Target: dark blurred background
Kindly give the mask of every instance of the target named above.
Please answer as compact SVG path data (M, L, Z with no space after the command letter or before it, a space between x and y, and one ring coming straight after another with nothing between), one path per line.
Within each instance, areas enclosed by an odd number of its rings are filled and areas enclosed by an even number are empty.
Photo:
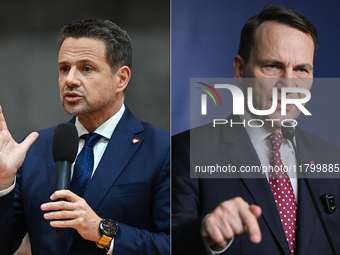
M138 1L126 0L122 1L102 0L60 0L56 1L30 0L10 0L0 2L0 103L3 108L8 127L13 136L17 140L31 132L50 127L69 120L72 117L65 112L60 102L59 95L57 62L59 47L57 42L60 29L69 22L85 18L93 18L108 19L114 22L127 31L132 40L133 48L133 58L132 77L126 92L125 101L137 118L149 122L162 129L170 130L170 2L155 0Z

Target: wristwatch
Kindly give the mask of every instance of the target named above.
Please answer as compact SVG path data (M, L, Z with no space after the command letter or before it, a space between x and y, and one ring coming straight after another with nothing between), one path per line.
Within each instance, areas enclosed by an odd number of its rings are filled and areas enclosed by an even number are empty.
M100 233L102 236L100 240L96 243L98 247L102 248L102 249L107 246L109 246L110 242L111 242L112 238L116 237L116 236L118 232L118 224L114 221L110 219L102 219L99 225L99 229Z

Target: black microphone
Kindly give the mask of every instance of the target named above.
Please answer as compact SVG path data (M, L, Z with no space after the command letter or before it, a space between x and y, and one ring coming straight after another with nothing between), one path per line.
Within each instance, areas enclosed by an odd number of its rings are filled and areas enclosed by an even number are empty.
M290 124L292 123L285 123L285 126L281 126L283 127L281 128L283 137L288 140L292 142L291 143L295 146L294 140L293 140L295 135L295 131L292 125Z
M57 126L54 133L52 147L53 158L56 163L56 173L55 190L70 190L71 166L75 160L78 150L78 146L79 142L78 133L76 128L73 124L69 123L62 123ZM58 228L57 227L56 232L59 236L62 232L62 229ZM58 199L61 200L66 200L64 199Z
M306 174L302 169L302 175L305 181L307 188L309 192L315 208L318 214L319 218L321 222L331 248L334 255L338 254L328 228L325 221L320 209L318 203ZM283 137L291 142L293 146L295 153L298 166L303 166L301 163L296 147L294 140L295 132L295 130L291 124L292 123L285 123L285 125L281 127Z

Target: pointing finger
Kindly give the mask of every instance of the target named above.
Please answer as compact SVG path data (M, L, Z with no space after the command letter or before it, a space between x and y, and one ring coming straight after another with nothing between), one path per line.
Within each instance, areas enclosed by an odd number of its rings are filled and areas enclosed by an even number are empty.
M261 233L257 220L257 216L261 216L257 213L261 212L261 209L257 209L260 207L256 206L251 206L253 207L246 208L244 207L240 208L240 216L245 226L249 233L250 239L253 243L257 243L261 242L262 236L261 237ZM254 211L254 209L257 214L258 215L255 215L251 212Z
M256 218L259 218L261 216L262 212L262 211L261 207L260 207L256 205L250 205L249 208L250 211L254 214Z

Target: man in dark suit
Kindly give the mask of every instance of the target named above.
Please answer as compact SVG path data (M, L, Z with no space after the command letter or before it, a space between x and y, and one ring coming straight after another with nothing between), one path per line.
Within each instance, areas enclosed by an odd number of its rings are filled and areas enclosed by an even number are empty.
M297 166L297 160L292 144L286 139L282 139L281 130L282 120L295 120L299 115L301 110L292 104L286 106L286 115L281 115L281 99L275 110L267 115L257 115L251 112L246 101L246 112L244 116L228 116L228 123L249 123L249 120L258 119L265 124L261 127L251 127L251 125L207 125L190 130L173 137L172 144L172 241L174 254L333 254L307 188L304 179L300 179L293 170L286 175L278 177L267 173L254 173L250 175L239 170L247 166L276 166L272 159L278 156L277 166ZM301 82L301 78L313 79L313 61L318 45L316 29L308 20L295 12L279 6L274 6L264 10L247 21L242 30L238 55L234 59L234 73L236 80L242 87L246 99L249 86L253 91L253 107L262 111L270 109L273 103L273 88L277 88L279 96L283 87L301 87L309 90L312 82ZM339 149L323 140L296 127L295 138L300 159L302 164L326 164L334 166L338 163ZM340 251L339 212L328 214L323 203L323 195L333 193L338 198L340 193L339 179L310 179L310 183L336 246ZM225 174L225 178L214 178L198 171L205 166L218 166L235 166L236 173ZM279 179L289 184L288 192L293 198L289 203L290 208L282 207L275 191L275 182ZM281 137L278 155L276 149L270 137ZM305 96L298 93L289 93L288 98L299 99ZM293 225L286 230L284 218L289 218Z
M136 119L124 103L124 92L131 75L132 54L131 41L126 32L110 21L96 20L82 20L65 26L60 34L60 49L58 62L60 95L65 110L75 116L71 121L76 127L80 136L78 153L85 149L83 135L96 133L100 135L93 149L94 160L92 176L83 195L72 189L75 173L71 182L71 191L65 190L55 191L55 176L56 168L52 155L52 140L55 128L48 129L32 133L19 145L12 139L7 127L1 108L0 110L0 254L13 254L20 244L27 231L30 235L32 254L170 254L170 200L169 137L168 133ZM55 234L55 228L64 228L61 235ZM68 201L56 201L61 197ZM77 167L72 167L74 174Z

